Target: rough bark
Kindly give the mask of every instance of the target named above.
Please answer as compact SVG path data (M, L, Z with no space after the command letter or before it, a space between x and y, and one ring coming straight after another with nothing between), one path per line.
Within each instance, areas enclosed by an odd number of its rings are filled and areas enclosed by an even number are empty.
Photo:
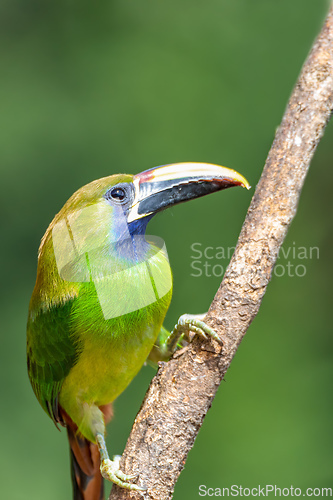
M268 156L263 172L250 205L235 251L220 287L211 305L205 321L217 331L223 340L223 348L215 342L203 342L196 340L177 354L167 363L162 363L150 386L140 411L136 418L121 461L121 469L127 473L139 472L138 484L146 487L147 491L142 494L129 491L114 486L109 500L137 499L141 498L158 500L171 498L175 484L221 381L229 366L244 335L258 311L280 249L296 210L301 191L312 157L326 126L333 108L333 6L303 68L292 95Z

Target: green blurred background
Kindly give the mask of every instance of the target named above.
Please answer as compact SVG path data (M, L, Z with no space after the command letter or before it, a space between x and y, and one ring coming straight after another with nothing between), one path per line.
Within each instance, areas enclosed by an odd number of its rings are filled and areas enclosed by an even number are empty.
M1 310L1 397L0 496L4 499L71 499L68 449L65 432L59 433L39 406L28 383L25 360L25 328L28 304L35 280L37 247L48 223L75 189L96 178L118 172L135 173L154 166L177 161L204 161L222 164L241 171L255 187L296 77L327 12L328 0L171 0L167 2L152 0L73 0L50 2L39 0L2 0L0 7L1 41L1 127L0 144L2 191L1 199L3 268ZM332 391L333 355L331 315L332 279L332 193L333 128L330 124L314 158L300 202L298 214L288 234L284 249L305 247L309 258L281 258L278 264L305 265L305 276L287 276L286 266L284 277L273 277L259 313L242 344L210 410L175 490L175 499L196 499L199 485L214 487L273 485L280 487L332 487L333 471ZM237 189L213 195L166 211L150 222L150 233L164 237L174 273L175 292L165 325L171 328L181 313L206 311L220 282L220 276L194 276L192 244L229 247L235 244L253 192ZM108 442L111 454L122 452L134 418L154 371L146 366L116 403L114 421L109 427ZM227 260L201 258L201 267L206 263L226 267ZM309 254L310 246L319 248L319 257Z

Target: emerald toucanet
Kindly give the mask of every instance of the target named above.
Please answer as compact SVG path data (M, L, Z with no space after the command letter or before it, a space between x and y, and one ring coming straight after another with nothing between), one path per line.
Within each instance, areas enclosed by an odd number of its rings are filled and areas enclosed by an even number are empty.
M114 175L94 181L75 192L49 225L39 247L37 277L30 303L27 331L27 353L29 377L37 399L56 425L66 426L70 445L74 499L98 500L103 497L103 477L125 488L144 491L144 485L133 484L133 478L119 470L119 458L110 461L105 444L105 425L112 416L111 404L133 379L149 356L153 361L170 357L181 335L190 331L219 338L212 330L197 318L187 315L182 316L171 335L164 329L162 324L171 300L172 288L172 274L163 240L145 235L147 224L154 214L168 207L232 186L250 187L245 178L233 170L214 165L199 163L179 163L148 170L137 175Z

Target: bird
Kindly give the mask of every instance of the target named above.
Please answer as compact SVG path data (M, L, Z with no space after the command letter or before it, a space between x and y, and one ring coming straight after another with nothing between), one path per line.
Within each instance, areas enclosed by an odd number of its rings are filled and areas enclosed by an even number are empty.
M82 187L71 196L49 225L41 241L38 253L37 276L29 307L27 330L27 355L28 375L34 392L40 404L58 428L63 425L67 431L71 456L71 472L74 500L101 500L103 496L103 478L130 490L143 491L145 487L133 482L134 477L120 471L119 456L110 459L105 442L106 424L112 419L112 403L125 389L148 359L154 362L169 359L183 336L191 332L220 341L216 333L202 322L202 317L182 315L171 334L162 325L172 297L172 273L165 245L162 238L146 235L147 224L155 214L172 206L233 186L249 187L247 180L239 173L231 169L212 164L187 162L164 165L146 170L136 175L114 174L94 181Z

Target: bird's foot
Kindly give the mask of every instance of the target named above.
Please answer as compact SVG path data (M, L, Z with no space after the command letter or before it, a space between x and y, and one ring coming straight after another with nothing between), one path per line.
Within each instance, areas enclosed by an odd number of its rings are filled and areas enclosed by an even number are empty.
M178 344L182 336L186 341L191 342L193 337L191 333L197 334L198 335L205 340L212 338L216 341L221 345L223 345L222 341L214 330L210 327L203 321L205 314L195 315L187 314L183 314L178 320L178 321L170 335L167 341L167 350L171 355L177 348L182 347L182 343Z
M128 482L138 477L135 475L131 475L123 473L119 468L119 463L122 456L116 455L112 461L108 458L101 460L100 471L102 476L106 479L116 484L121 487L129 490L140 491L145 491L145 489L135 484L130 483Z
M99 450L101 460L100 463L100 470L102 477L114 483L123 488L140 492L141 491L145 491L145 489L135 484L128 482L138 477L135 475L129 475L124 473L119 469L121 456L119 455L114 456L112 461L110 460L106 446L104 435L99 432L95 434L96 440Z
M178 333L184 334L187 340L191 340L190 336L190 332L197 334L206 340L210 337L212 338L222 345L222 341L215 331L210 327L203 321L205 314L192 315L190 314L183 314L178 320L177 324L175 326L174 330L180 331Z

